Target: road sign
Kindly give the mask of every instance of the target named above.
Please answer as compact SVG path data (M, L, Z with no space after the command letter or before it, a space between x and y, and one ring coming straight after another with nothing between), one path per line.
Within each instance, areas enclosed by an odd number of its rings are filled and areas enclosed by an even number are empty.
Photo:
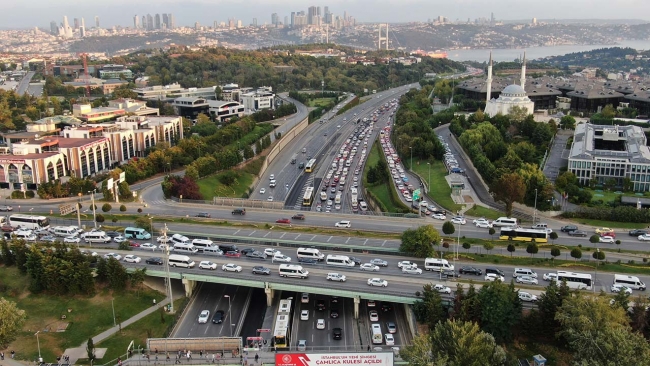
M422 190L418 189L414 191L412 195L413 201L418 201L420 199L421 191Z
M65 205L60 205L59 210L60 208L60 214L62 215L66 215L70 213L75 212L77 208L77 204L63 204Z

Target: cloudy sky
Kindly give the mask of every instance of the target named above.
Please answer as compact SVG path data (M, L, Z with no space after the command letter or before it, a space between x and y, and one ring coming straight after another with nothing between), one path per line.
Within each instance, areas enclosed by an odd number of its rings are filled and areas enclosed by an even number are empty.
M71 23L73 18L85 18L87 26L91 25L95 16L99 16L101 27L110 27L114 25L131 26L133 15L164 13L174 13L177 25L194 25L195 21L209 26L215 21L225 21L229 18L241 19L244 24L250 24L253 18L257 18L258 24L271 23L271 13L277 12L281 20L292 11L306 10L310 6L329 6L330 12L340 16L345 11L361 22L397 22L422 21L442 15L452 20L483 17L489 18L492 11L497 19L530 19L534 17L541 19L641 19L650 20L650 0L503 0L490 2L483 0L334 0L320 3L292 0L117 0L91 1L67 0L41 0L15 1L3 0L0 15L0 28L25 28L37 26L48 27L51 20L62 22L63 15L67 15Z

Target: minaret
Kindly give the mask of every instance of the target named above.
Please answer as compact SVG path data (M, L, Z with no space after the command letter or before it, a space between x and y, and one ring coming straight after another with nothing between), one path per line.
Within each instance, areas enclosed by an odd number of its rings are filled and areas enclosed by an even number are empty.
M488 68L487 83L487 88L486 86L487 91L486 102L487 104L491 99L491 94L492 74L492 65L493 67L492 59L492 55L490 51L490 56Z
M526 56L524 51L521 75L520 84L522 88L525 88L526 69Z

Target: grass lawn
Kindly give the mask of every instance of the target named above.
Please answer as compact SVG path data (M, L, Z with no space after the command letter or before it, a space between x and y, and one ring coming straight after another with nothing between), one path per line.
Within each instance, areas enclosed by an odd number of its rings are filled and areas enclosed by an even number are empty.
M487 219L495 220L504 215L504 214L496 210L477 205L475 205L467 211L466 210L466 215L477 217L484 217Z
M308 101L307 105L310 107L327 107L331 104L336 102L336 98L316 98Z
M197 183L204 200L211 200L213 196L222 197L241 198L247 192L253 181L254 177L252 174L238 170L239 177L232 186L227 186L220 182L219 178L223 173L212 175L198 180Z
M451 188L445 178L447 171L444 165L441 161L432 161L430 167L430 176L429 173L429 165L427 165L427 161L422 160L415 163L413 169L427 184L429 188L429 195L435 202L448 211L455 212L461 209L462 205L454 203L451 197Z
M42 357L51 362L67 348L79 346L90 338L113 326L113 314L110 300L114 298L115 315L119 319L127 319L150 306L154 298L161 300L164 295L144 287L139 293L133 292L113 295L107 291L101 291L93 297L62 297L51 295L33 295L26 292L29 282L27 276L23 275L14 267L0 267L0 282L3 286L0 295L8 300L16 302L19 308L25 310L27 319L22 331L16 340L9 345L8 349L15 349L18 359L34 361L38 356L38 348L34 335L35 331L40 331L39 338ZM56 332L60 328L64 327L67 323L67 327L64 332ZM61 319L62 315L66 316L65 320Z
M364 183L368 191L372 192L376 199L380 201L388 211L393 213L398 212L395 207L390 198L389 189L390 189L388 185L393 183L389 183L378 185L374 185L372 186ZM372 166L376 165L380 158L380 153L377 142L375 142L370 150L364 169L363 173L364 179L365 183L368 171Z

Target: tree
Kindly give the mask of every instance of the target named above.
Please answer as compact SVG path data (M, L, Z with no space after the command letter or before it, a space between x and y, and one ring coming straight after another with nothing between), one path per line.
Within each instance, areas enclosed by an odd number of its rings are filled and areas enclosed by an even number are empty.
M495 281L483 286L478 293L478 298L481 309L480 323L483 330L493 335L498 342L502 342L510 340L512 336L512 329L520 320L522 308L521 300L519 300L517 291L512 283L507 285L499 281Z
M126 272L126 268L121 265L117 260L111 257L107 262L107 271L109 287L113 290L118 292L124 290L126 286L128 278L128 273Z
M130 282L132 287L137 289L139 291L141 288L146 278L146 268L141 268L143 269L138 269L134 271L134 272L130 274Z
M467 242L464 242L462 245L462 247L468 251L471 247L471 244Z
M447 318L447 314L445 308L442 303L442 299L438 291L434 290L432 284L428 284L423 286L422 300L417 300L413 305L413 311L418 322L426 324L430 330L434 329L438 323L443 321Z
M599 243L600 239L600 236L595 234L590 237L589 241L594 244Z
M460 307L461 309L459 313L455 315L456 319L473 322L479 322L481 314L481 305L473 282L470 282L469 288L466 294L464 294L462 302Z
M553 258L554 259L562 254L559 248L555 247L553 247L550 253Z
M434 359L447 359L447 365L505 365L506 355L504 349L497 344L495 338L490 334L481 330L477 323L464 321L448 320L438 325L431 334L431 349Z
M614 295L613 302L612 304L611 302L611 306L618 306L624 310L625 310L626 312L629 307L629 294L625 293L627 292L622 290L618 292Z
M128 209L127 208L124 204L122 204L119 209L121 213L122 212L124 212Z
M403 347L400 351L400 356L412 366L448 366L447 359L439 362L434 361L432 357L432 344L429 335L430 334L420 333L413 338L411 344Z
M554 240L558 239L558 235L557 232L554 231L549 234L549 237L552 241L554 245Z
M512 258L512 253L515 252L516 249L514 244L508 244L507 247L507 251L510 252Z
M566 115L560 119L560 127L563 129L574 129L575 127L576 122L575 118L569 115Z
M101 223L102 223L106 220L105 219L104 215L100 214L97 214L96 217L96 222Z
M611 120L612 119L616 116L616 111L612 104L607 104L601 111L601 113L600 113L603 118Z
M492 227L491 226L488 230L488 233L491 237L493 241L493 236L495 233L495 229Z
M570 255L576 261L582 257L582 252L579 248L575 248L571 250Z
M255 156L255 154L251 146L247 145L246 145L243 150L243 155L245 159L250 159Z
M485 241L483 245L483 248L489 253L495 247L494 243L489 241Z
M593 252L592 255L593 258L598 261L601 261L605 259L605 252L603 251L597 250Z
M9 301L2 297L0 297L0 348L4 349L14 340L16 339L17 333L21 330L26 318L25 311L17 307L16 303Z
M402 235L401 240L400 251L414 256L420 258L432 257L435 252L432 246L440 242L440 236L437 230L431 225L419 226L417 229L407 229Z
M455 232L455 228L454 224L449 221L447 221L443 224L442 229L443 233L446 235L450 235L454 233Z
M102 210L103 212L107 212L111 211L112 207L109 203L105 203L104 205L103 203Z
M95 359L96 359L95 352L95 348L94 343L92 338L89 338L87 342L86 350L88 358L92 365Z
M523 202L526 190L526 187L522 178L517 173L509 173L503 175L493 183L491 187L490 186L491 193L496 201L499 201L504 203L506 207L505 212L508 217L512 216L513 204L515 202Z
M538 253L539 249L536 243L534 242L532 242L528 244L526 249L527 253L531 254L531 258L534 254Z

